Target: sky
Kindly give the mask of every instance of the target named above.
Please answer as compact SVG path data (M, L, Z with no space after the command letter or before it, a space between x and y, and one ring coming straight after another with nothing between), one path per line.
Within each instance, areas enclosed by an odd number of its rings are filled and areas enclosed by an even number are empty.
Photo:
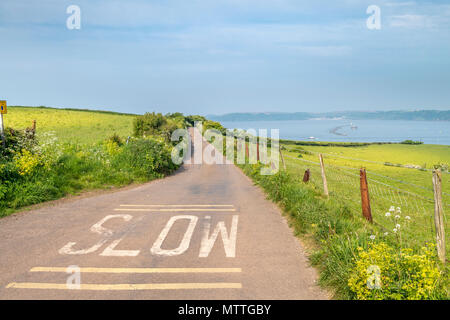
M159 112L182 112L186 114L223 114L233 112L317 112L355 110L381 110L450 109L450 1L366 0L174 0L163 1L148 0L0 0L0 99L8 100L8 105L20 105L99 109L130 113ZM71 15L66 12L70 4L80 7L81 29L67 29L66 21ZM380 30L370 30L365 22L371 15L366 12L370 4L380 7Z

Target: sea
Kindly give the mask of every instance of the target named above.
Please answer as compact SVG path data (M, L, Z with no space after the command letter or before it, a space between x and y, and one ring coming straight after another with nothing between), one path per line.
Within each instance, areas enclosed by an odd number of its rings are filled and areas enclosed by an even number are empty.
M226 121L220 122L224 127L230 129L255 129L258 133L258 129L267 129L270 137L270 129L279 129L280 138L290 140L340 142L400 142L406 140L420 141L426 144L431 144L450 145L450 122L446 121L417 121L395 120L360 120L338 119L312 119L308 120L276 121Z

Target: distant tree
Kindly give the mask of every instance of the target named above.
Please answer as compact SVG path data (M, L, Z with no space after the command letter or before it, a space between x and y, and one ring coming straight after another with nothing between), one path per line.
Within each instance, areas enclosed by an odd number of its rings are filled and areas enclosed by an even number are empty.
M162 127L167 123L167 119L160 113L151 112L153 113L145 113L144 115L136 117L134 121L133 132L135 136L152 135L156 135L160 133Z
M187 125L192 127L196 121L206 122L208 120L204 117L199 115L190 115L185 118L186 120Z
M402 144L417 145L423 144L423 142L419 141L407 140L405 140L400 143Z

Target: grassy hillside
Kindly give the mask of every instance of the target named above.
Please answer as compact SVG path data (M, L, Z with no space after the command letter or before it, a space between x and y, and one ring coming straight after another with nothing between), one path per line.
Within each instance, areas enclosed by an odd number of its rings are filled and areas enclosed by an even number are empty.
M74 110L36 107L21 107L9 106L8 113L5 117L5 126L17 129L23 129L31 126L33 120L37 120L37 133L54 132L61 142L86 143L93 143L107 138L115 133L122 137L130 136L132 132L132 125L135 115L96 111Z
M171 161L172 144L167 138L174 129L185 127L185 118L182 114L172 115L150 114L143 116L96 111L22 107L13 107L8 108L8 113L5 117L5 126L14 130L6 130L6 147L0 144L0 217L13 213L19 208L45 201L57 199L69 194L76 194L84 190L102 189L126 185L135 182L143 182L163 177L173 172L178 166ZM145 134L136 134L134 125L144 122ZM24 129L32 126L33 119L37 122L36 133ZM159 118L160 127L152 127L152 118ZM145 124L148 118L151 124Z

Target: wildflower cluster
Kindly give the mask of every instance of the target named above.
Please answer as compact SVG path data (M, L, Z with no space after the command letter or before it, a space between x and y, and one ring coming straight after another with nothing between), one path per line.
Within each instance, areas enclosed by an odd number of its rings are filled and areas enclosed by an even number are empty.
M15 155L14 160L17 169L19 173L19 174L23 176L32 174L35 169L36 168L42 164L40 156L38 154L34 154L29 151L25 149L24 148L21 152Z
M438 288L438 284L440 277L440 273L436 261L432 244L422 248L420 254L414 254L412 249L404 249L400 253L385 243L371 243L367 251L362 248L358 248L358 256L348 282L348 286L357 299L368 300L377 300L388 299L392 300L409 299L432 299L435 292ZM379 288L371 288L368 284L374 276L378 277ZM375 275L369 271L373 270L373 265L379 269L379 274Z

